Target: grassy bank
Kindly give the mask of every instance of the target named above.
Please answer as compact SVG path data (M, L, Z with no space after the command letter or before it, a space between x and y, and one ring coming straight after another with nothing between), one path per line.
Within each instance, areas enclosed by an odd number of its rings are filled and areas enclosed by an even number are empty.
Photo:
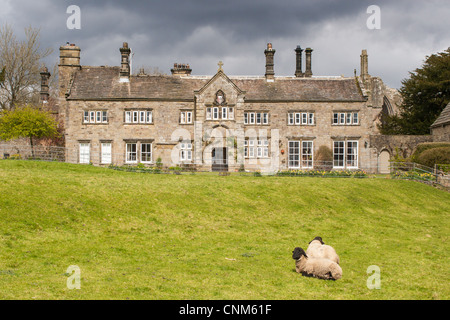
M345 179L335 178L226 176L194 174L168 175L129 173L94 167L61 163L3 160L0 164L0 299L326 299L450 299L448 252L450 194L417 182L386 179ZM335 282L303 277L295 272L291 252L297 245L305 248L314 236L321 236L325 242L334 246L340 256L343 278ZM381 290L368 290L366 268L376 264L381 270ZM81 269L81 290L68 290L66 283L68 276L66 270L73 264Z

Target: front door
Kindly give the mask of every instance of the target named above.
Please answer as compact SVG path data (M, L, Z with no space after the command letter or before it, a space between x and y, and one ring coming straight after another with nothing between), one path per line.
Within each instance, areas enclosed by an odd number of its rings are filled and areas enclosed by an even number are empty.
M212 151L212 171L228 171L227 152L227 148L213 148Z
M389 174L390 172L390 162L389 164L390 157L390 153L386 150L384 150L380 153L379 158L379 173L382 174Z
M90 143L80 143L79 146L79 163L84 164L89 164L90 162Z

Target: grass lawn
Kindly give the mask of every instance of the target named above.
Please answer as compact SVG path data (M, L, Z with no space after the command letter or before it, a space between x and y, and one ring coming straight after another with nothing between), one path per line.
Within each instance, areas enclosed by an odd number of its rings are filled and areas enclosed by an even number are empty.
M0 299L284 299L450 299L449 234L450 193L417 182L377 178L371 179L229 176L190 174L177 175L128 173L90 166L45 162L0 160ZM332 245L340 255L343 278L336 282L304 277L296 273L291 251L297 246L305 248L314 236L321 236L325 243ZM77 265L81 272L81 290L67 289L67 267ZM381 288L369 290L367 286L367 268L373 264L380 268Z

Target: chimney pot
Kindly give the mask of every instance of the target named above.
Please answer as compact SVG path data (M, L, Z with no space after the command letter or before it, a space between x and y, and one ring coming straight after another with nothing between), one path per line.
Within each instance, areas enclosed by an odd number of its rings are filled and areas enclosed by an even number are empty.
M304 73L302 71L302 55L303 49L301 49L300 45L297 45L296 49L294 50L296 53L296 65L295 76L298 77L304 77Z
M49 84L48 86L49 79L51 75L48 71L48 68L44 66L41 71L40 73L41 77L41 92L40 90L41 100L44 104L45 103L49 100Z
M266 70L265 74L266 80L270 82L274 81L274 74L275 76L274 69L274 55L276 51L272 48L272 44L268 42L267 47L268 48L264 51L266 58Z
M368 66L368 57L367 50L362 50L361 59L361 71L360 69L362 81L364 82L369 79Z
M128 48L128 44L127 42L123 42L123 47L119 49L119 50L121 54L121 67L119 76L120 78L119 80L122 82L129 82L130 76L130 63L129 58L131 51L132 50Z
M189 65L190 64L180 63L174 63L174 68L172 69L171 70L172 75L180 75L178 76L185 75L190 75L192 70Z
M313 49L309 48L309 47L305 49L306 59L305 77L311 77L312 75L312 71L311 64L312 66L311 57Z

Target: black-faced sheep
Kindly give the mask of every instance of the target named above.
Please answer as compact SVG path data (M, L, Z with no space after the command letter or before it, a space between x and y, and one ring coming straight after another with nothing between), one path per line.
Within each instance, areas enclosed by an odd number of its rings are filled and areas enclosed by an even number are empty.
M316 258L326 258L331 260L339 264L340 262L339 256L337 254L334 248L328 245L325 245L321 237L315 237L309 244L306 253L308 256Z
M315 277L317 278L329 280L339 280L342 276L342 270L340 266L336 263L328 259L322 258L317 258L309 257L303 249L299 247L295 247L292 258L296 260L296 272L300 273L305 276Z

